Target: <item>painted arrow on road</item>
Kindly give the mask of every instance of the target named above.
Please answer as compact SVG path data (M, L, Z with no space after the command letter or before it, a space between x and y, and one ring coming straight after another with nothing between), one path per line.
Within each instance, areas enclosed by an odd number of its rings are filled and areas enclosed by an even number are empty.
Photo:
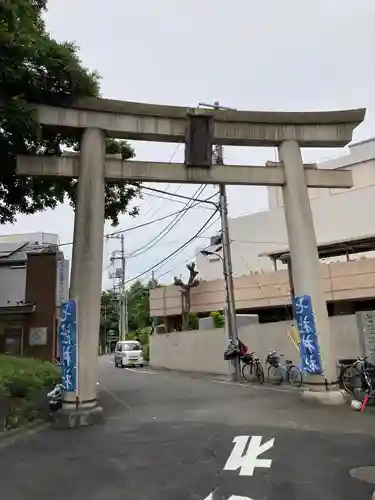
M253 500L249 497L247 497L235 495L231 495L227 500ZM214 495L216 490L210 494L205 500L215 500ZM219 500L218 498L217 500ZM223 498L222 500L224 500Z

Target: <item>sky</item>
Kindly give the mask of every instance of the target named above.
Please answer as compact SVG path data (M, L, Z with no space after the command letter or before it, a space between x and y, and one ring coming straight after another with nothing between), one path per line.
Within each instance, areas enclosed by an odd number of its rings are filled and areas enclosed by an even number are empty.
M354 132L354 142L375 136L375 67L373 63L375 4L373 0L180 0L105 0L49 0L49 10L45 17L48 28L55 39L77 42L84 66L100 72L102 97L125 100L196 107L201 102L219 101L222 105L244 110L268 110L295 111L326 110L367 107L366 120ZM127 280L145 272L142 278L149 280L151 273L146 271L193 236L213 212L208 206L201 205L189 211L177 225L155 245L147 251L143 247L160 233L173 218L151 224L142 229L125 232L125 249L127 256ZM55 209L31 216L20 216L15 224L1 226L0 234L40 231L58 233L62 243L72 242L74 212L67 203ZM135 201L141 212L135 219L125 214L116 228L106 224L105 233L138 225L183 209L183 200L160 199L159 194L144 191L143 199ZM229 215L235 217L267 209L267 196L265 187L234 187L228 187ZM185 275L185 264L194 258L197 247L207 246L208 236L217 232L220 224L217 220L203 235L169 261L155 269L155 276L165 283L170 283L174 275ZM172 144L133 142L138 160L183 162L183 148ZM226 147L224 157L226 163L260 165L277 158L275 148ZM108 288L113 283L108 276L111 252L119 249L119 240L104 239L103 287ZM345 154L342 150L303 149L304 161L319 161ZM191 197L199 186L157 184L148 186ZM199 196L203 199L214 193L213 187L207 187ZM71 255L71 245L64 245L64 252L68 259Z

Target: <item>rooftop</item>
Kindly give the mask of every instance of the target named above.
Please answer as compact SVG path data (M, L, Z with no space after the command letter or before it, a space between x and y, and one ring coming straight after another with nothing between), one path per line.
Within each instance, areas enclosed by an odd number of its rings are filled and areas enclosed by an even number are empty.
M354 254L367 252L375 250L375 235L369 235L358 238L350 238L319 244L318 249L319 258L337 257L337 256ZM278 260L284 263L287 262L290 257L289 248L288 247L276 251L260 253L259 257L268 257L273 260Z

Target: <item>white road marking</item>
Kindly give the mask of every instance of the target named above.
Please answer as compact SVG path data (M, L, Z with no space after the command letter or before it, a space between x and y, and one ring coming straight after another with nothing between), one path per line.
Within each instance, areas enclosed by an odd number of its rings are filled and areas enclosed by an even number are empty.
M253 500L249 497L247 497L235 495L231 495L228 499L229 500ZM210 494L205 500L214 500L213 494L216 492L214 492Z
M227 470L236 471L240 469L239 476L253 476L255 467L270 468L272 463L272 459L261 459L257 457L264 453L274 446L274 437L261 445L262 436L238 436L233 439L234 446L232 452L225 465L223 470ZM245 452L246 447L247 447L247 451Z
M125 369L134 373L142 373L144 374L155 375L159 373L153 371L143 370L135 368L128 368L128 367Z
M111 391L103 387L101 387L101 390L106 393L110 396L117 402L128 409L129 411L133 411L133 408L127 403L123 400L117 396Z

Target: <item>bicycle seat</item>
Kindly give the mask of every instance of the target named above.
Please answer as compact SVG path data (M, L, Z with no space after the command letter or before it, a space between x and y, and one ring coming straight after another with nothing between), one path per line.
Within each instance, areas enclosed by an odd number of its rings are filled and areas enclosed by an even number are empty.
M286 364L293 364L293 361L291 360L286 360Z

